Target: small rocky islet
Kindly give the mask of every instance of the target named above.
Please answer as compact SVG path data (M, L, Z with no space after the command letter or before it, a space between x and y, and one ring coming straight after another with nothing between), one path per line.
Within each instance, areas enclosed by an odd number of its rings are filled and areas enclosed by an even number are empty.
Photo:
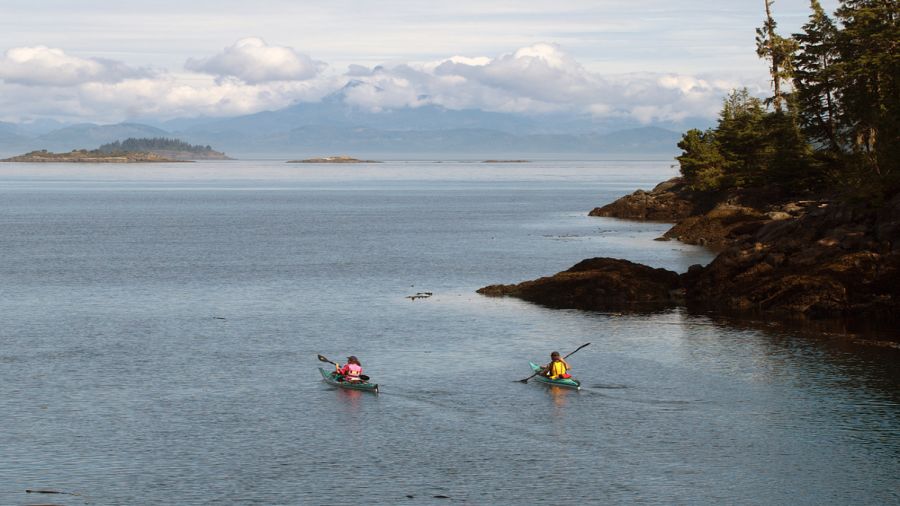
M695 265L684 273L652 268L620 259L602 258L588 259L557 275L513 285L490 285L477 291L487 296L513 296L551 307L607 311L657 309L683 304L692 309L728 313L751 313L781 320L854 318L876 321L894 321L900 310L900 195L879 206L852 203L835 200L792 200L780 197L769 188L711 194L691 191L680 177L662 183L649 192L640 190L590 212L592 216L676 222L661 239L707 246L719 254L707 266Z
M333 156L295 160L289 160L285 163L325 164L338 164L381 163L380 161L372 160L359 159L344 155L337 156Z
M0 160L0 162L41 163L149 163L186 162L190 160L178 160L150 152L121 152L111 153L94 150L89 151L83 149L62 153L56 153L45 150L40 150Z

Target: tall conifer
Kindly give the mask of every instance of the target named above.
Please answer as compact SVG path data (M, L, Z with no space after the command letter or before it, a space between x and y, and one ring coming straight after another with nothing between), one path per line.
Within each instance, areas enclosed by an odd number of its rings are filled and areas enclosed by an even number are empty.
M799 120L805 134L819 146L833 153L840 153L842 143L838 140L837 119L839 95L834 68L838 55L836 43L838 29L825 12L818 0L811 0L811 13L809 20L803 27L803 33L793 34L798 44L798 50L794 56L793 66L794 70L793 80Z
M789 38L782 37L776 33L777 24L772 14L771 7L775 0L763 0L765 5L766 18L762 27L756 30L757 55L769 61L769 70L772 81L773 91L773 102L776 112L781 112L785 96L782 87L783 81L790 79L792 72L792 56L796 48L796 42Z
M840 116L840 127L847 132L857 163L885 190L900 190L900 87L900 0L843 0L835 15L842 25L837 38L839 60L836 65L842 97Z

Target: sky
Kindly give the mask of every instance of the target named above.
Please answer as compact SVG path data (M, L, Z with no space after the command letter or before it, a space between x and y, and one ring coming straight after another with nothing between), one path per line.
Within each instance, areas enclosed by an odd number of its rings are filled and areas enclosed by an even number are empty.
M298 102L315 102L341 90L346 103L370 111L427 105L503 112L585 114L600 118L626 118L644 123L715 117L725 93L742 85L761 95L769 87L765 64L755 54L754 32L764 17L764 0L596 0L512 1L330 0L326 1L142 0L0 0L0 121L27 122L45 118L71 122L112 123L137 118L226 117L282 108ZM808 0L776 0L773 7L782 35L797 31L809 16ZM837 0L821 2L829 13L837 6Z

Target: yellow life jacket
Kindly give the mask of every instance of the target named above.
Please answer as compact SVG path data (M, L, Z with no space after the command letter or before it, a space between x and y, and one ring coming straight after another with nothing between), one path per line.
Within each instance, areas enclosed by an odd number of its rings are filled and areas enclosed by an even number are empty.
M558 379L559 377L567 372L567 369L564 362L560 361L552 361L549 366L549 375L550 379Z

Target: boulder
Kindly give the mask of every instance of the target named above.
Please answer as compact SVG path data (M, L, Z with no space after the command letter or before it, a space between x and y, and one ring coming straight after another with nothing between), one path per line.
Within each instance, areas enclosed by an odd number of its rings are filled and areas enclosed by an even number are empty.
M689 196L690 194L681 178L674 178L658 185L651 191L638 190L607 205L593 209L589 214L589 216L673 222L686 217L692 214L694 206Z
M818 211L796 218L772 221L760 228L752 237L737 241L719 254L715 260L701 270L694 270L682 277L690 305L728 311L754 311L775 314L788 318L824 318L857 317L891 319L900 313L900 253L891 249L878 234L890 229L894 217L889 212L847 205L815 206Z
M620 311L624 310L649 311L661 309L675 305L683 300L679 274L665 269L654 268L624 260L609 258L593 258L585 260L566 270L551 276L511 285L492 285L479 289L478 293L489 296L511 296L553 308Z
M663 235L688 244L703 245L719 251L739 237L753 234L769 221L766 215L752 208L726 203L721 203L705 214L687 217L681 220Z

